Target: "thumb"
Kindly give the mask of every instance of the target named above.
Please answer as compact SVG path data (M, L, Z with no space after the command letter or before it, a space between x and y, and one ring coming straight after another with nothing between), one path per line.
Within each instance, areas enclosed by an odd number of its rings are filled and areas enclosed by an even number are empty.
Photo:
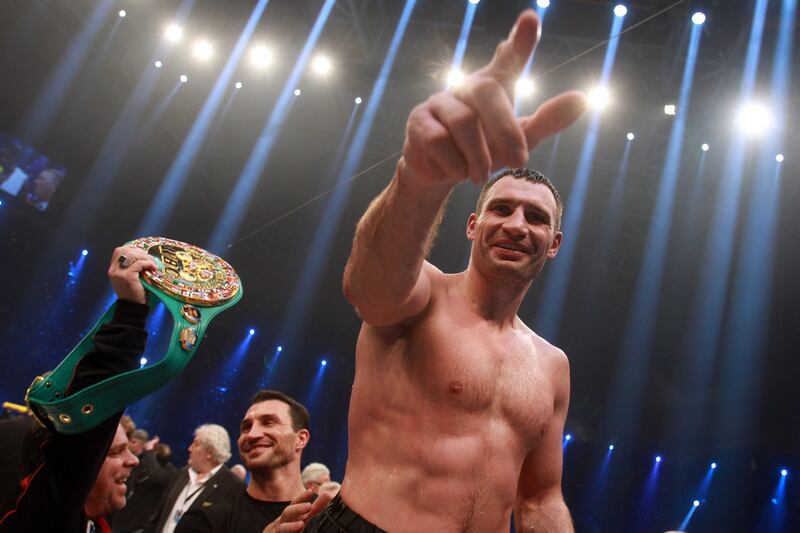
M568 91L552 98L542 104L532 116L519 118L519 123L525 134L529 151L533 149L542 140L561 131L578 119L588 106L587 98L581 91Z
M483 73L494 77L508 88L512 87L517 78L523 69L538 41L540 33L540 23L537 15L533 10L527 9L520 14L514 26L506 39L499 44L493 58L487 66L483 69Z

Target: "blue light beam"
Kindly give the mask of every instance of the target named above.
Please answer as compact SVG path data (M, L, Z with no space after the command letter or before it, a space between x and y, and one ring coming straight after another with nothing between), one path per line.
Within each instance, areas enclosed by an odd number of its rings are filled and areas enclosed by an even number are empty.
M220 253L222 249L238 231L240 225L246 213L251 197L274 146L286 118L296 98L295 91L302 75L305 70L336 0L327 0L320 11L300 54L253 148L221 215L207 246L210 250Z
M597 141L601 115L599 111L594 111L591 116L584 140L573 184L565 211L565 217L562 225L565 238L560 250L558 258L559 266L550 272L550 276L544 287L542 298L537 311L536 322L538 333L555 342L560 325L566 299L566 292L575 256L583 210L586 199ZM608 44L602 69L600 87L606 87L613 67L619 40L617 36L622 26L622 18L614 17L610 33L611 39Z
M326 206L319 228L315 235L307 258L302 262L303 268L290 301L290 305L279 328L280 336L288 346L292 346L296 340L299 332L304 331L309 309L320 282L320 274L328 258L349 191L349 184L335 190ZM337 180L339 184L349 178L355 173L360 162L389 78L395 58L417 0L406 0L405 8L398 23L388 51L367 103L366 108L357 128Z
M270 0L259 0L252 12L210 94L194 122L178 153L160 186L155 198L145 215L137 234L157 234L177 202L211 125L214 116L231 84L231 80L269 1Z
M685 62L678 101L678 110L673 123L655 205L649 228L642 262L634 291L632 304L629 313L614 381L610 391L609 414L610 429L618 440L628 440L636 429L647 380L646 375L650 361L651 346L655 330L660 290L662 286L671 221L679 174L686 121L690 105L690 97L702 27L693 24Z
M104 23L114 8L115 0L101 0L92 9L82 26L78 34L72 41L60 60L58 65L36 97L28 112L20 130L20 137L32 145L40 144L43 136L62 104L77 76L93 42Z

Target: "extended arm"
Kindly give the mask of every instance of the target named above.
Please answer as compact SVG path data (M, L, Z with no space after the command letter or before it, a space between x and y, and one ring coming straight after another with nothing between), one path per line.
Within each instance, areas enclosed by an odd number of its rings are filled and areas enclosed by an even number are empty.
M432 282L438 271L425 262L445 202L453 187L468 179L478 184L485 182L492 171L507 166L518 166L527 161L529 153L542 139L563 129L577 118L585 107L585 98L578 92L565 93L546 102L531 116L519 118L515 116L512 96L514 85L538 39L539 23L534 11L526 10L519 18L508 38L498 46L495 56L488 65L468 76L463 84L451 90L435 94L411 112L407 125L403 154L391 183L371 205L358 225L351 255L344 274L344 292L364 321L375 326L386 326L399 323L421 313L430 302Z
M517 497L514 509L516 530L520 532L554 532L561 533L574 531L569 511L563 498L561 490L562 462L563 458L562 437L569 399L569 364L563 353L559 353L559 359L556 365L554 383L556 392L553 415L540 444L528 454L523 464L518 485Z

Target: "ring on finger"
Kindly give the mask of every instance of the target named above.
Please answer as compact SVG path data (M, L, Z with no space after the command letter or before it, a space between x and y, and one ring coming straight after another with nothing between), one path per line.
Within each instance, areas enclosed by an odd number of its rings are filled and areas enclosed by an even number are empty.
M126 255L121 255L118 259L118 263L121 268L126 268L130 266L135 260L125 256Z

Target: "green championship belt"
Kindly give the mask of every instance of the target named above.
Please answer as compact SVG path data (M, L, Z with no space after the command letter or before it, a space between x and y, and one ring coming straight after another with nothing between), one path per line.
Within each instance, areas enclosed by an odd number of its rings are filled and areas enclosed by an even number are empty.
M94 349L93 338L98 329L112 319L116 303L109 308L93 328L52 372L36 378L26 393L26 401L37 419L45 426L63 434L78 434L90 430L139 399L159 389L184 368L194 354L208 325L215 316L239 301L243 293L243 287L237 274L226 261L198 247L182 242L160 237L148 237L131 241L125 245L141 248L153 257L158 267L157 271L143 271L140 278L145 289L149 291L148 306L152 309L160 300L171 313L174 324L167 353L157 364L116 375L65 397L76 367L84 355Z

